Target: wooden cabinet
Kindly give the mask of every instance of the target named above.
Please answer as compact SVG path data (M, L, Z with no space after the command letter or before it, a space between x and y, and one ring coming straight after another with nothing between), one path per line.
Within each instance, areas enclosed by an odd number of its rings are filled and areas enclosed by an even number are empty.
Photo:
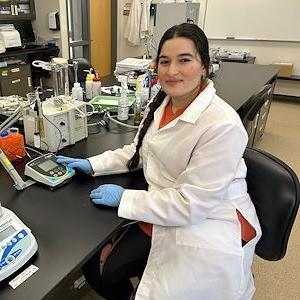
M1 21L2 20L31 20L35 19L35 9L34 0L1 0L0 3L0 23Z

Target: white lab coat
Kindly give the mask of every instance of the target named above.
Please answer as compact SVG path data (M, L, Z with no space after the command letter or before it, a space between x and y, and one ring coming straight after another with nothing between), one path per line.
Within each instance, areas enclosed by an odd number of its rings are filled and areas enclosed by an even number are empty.
M119 216L129 219L145 221L153 224L152 244L147 264L136 295L136 300L184 300L251 299L255 291L251 269L255 246L261 235L261 231L254 207L247 192L246 177L246 166L242 157L247 143L247 134L237 114L232 108L216 95L212 81L190 105L183 114L162 128L158 129L164 109L169 100L168 96L155 113L154 121L148 130L143 142L141 153L141 162L146 180L149 184L149 191L133 190L124 190L118 212ZM89 158L96 175L126 172L126 163L134 152L134 144L90 158ZM241 227L237 217L236 210L237 208L255 229L257 233L256 237L245 246L241 247Z
M132 0L131 6L128 18L127 24L125 28L124 37L128 40L129 44L133 46L137 46L140 45L140 32L141 18L142 8L140 0Z
M142 3L141 21L140 28L140 35L141 39L145 38L149 32L150 30L150 8L152 0L143 0Z

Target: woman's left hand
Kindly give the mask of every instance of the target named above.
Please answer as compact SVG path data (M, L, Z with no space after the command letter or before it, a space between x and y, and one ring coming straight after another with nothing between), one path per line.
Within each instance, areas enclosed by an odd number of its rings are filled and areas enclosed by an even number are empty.
M93 203L98 204L114 207L118 207L120 203L122 195L125 189L122 187L118 185L112 184L105 184L101 185L97 188L91 191L90 196L91 199Z

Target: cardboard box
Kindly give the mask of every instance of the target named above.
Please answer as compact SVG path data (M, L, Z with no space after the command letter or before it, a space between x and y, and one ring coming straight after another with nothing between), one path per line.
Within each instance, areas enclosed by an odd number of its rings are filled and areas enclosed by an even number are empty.
M277 62L273 63L273 64L281 67L281 68L278 75L280 77L291 77L292 75L293 67L293 63Z

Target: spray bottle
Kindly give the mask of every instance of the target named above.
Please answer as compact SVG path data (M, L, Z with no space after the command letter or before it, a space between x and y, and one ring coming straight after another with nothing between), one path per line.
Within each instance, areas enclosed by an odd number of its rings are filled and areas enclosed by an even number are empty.
M117 118L122 121L126 120L128 119L129 103L127 96L127 89L128 89L127 85L125 81L122 81L121 84L122 89L121 93L121 97L119 98L118 105L118 113Z

